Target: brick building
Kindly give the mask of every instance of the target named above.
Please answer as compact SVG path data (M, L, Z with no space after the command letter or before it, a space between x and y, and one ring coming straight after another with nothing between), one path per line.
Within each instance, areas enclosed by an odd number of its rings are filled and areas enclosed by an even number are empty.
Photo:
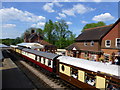
M49 43L44 40L43 36L41 36L38 32L38 34L33 30L32 29L30 34L26 33L25 32L24 38L24 42L27 43L38 43L44 46L45 47L38 50L42 51L45 51L55 53L57 49L57 47Z
M72 44L66 48L66 53L69 57L70 56L86 59L99 61L100 60L107 60L105 61L112 60L112 62L115 58L116 56L119 60L120 56L120 17L114 24L106 26L102 26L88 29L84 29L86 30L83 32L76 38L75 43Z

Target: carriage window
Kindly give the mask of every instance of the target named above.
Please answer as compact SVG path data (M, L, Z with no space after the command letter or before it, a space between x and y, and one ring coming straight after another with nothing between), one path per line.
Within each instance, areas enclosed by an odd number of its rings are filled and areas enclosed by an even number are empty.
M106 86L107 90L120 90L120 82L116 82L111 80L106 80Z
M78 70L74 68L71 68L71 76L76 79L78 78Z
M63 64L61 68L63 72L65 69L64 65Z
M48 66L51 66L51 60L48 60Z
M85 73L85 82L89 84L90 85L95 86L96 82L95 83L96 77L96 76L92 74L88 73Z
M45 65L45 58L43 58L43 62Z
M39 57L39 62L41 62L41 57Z
M37 56L35 56L35 60L37 60Z

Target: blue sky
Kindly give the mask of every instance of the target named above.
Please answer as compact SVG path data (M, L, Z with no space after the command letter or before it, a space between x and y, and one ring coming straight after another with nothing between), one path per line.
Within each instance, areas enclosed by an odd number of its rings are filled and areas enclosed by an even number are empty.
M69 30L71 30L77 37L81 32L81 31L84 26L85 25L89 23L95 23L99 21L103 21L108 25L114 23L118 18L118 2L58 2L18 2L3 2L2 5L2 9L0 9L0 16L2 16L2 26L1 25L2 29L2 38L13 38L20 37L23 32L30 27L39 27L43 29L45 22L49 20L50 19L55 22L55 21L59 21L60 19L64 19L69 26Z

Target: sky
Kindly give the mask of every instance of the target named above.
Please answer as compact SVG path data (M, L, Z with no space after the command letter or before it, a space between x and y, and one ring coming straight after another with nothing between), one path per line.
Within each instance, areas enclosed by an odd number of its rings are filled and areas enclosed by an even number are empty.
M2 6L0 9L0 22L3 24L0 24L0 29L2 29L2 31L0 35L2 34L2 38L1 36L0 38L4 39L6 38L10 38L15 39L13 38L20 37L25 31L25 30L31 27L42 28L43 30L46 21L47 21L50 19L54 22L58 21L62 19L65 20L69 27L69 30L73 32L77 37L81 32L81 31L86 24L91 23L96 23L100 21L102 21L106 23L108 25L113 23L117 20L119 16L118 9L118 2L102 2L98 1L100 2L2 2Z

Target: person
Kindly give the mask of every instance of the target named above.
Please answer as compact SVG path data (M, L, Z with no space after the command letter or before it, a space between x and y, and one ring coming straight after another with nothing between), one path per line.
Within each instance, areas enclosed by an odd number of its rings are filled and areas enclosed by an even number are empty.
M88 84L94 86L95 82L95 80L92 80L90 77L89 80L87 82Z
M117 56L114 61L115 63L116 66L118 63L118 61Z
M110 61L105 63L107 64L112 64L112 60L109 60Z
M120 90L116 88L117 87L113 85L112 90Z

